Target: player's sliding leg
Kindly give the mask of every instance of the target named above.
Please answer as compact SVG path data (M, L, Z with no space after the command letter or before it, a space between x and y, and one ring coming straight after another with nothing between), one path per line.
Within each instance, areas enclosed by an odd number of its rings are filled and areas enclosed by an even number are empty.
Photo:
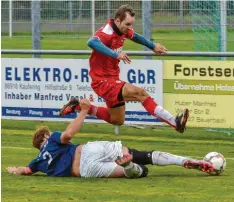
M201 160L197 160L191 159L189 160L185 160L183 163L183 167L190 169L195 169L199 170L203 172L209 173L213 171L214 169L214 167L208 162Z
M213 170L213 166L209 163L204 161L191 159L191 158L180 156L164 152L156 151L148 152L140 151L133 149L129 149L129 153L133 156L132 162L139 164L147 165L148 164L163 166L172 165L176 165L184 167L190 169L195 169L200 170L200 171L209 173Z
M209 173L209 172L213 171L213 166L208 162L200 160L197 160L186 157L175 155L168 153L156 151L152 152L152 161L153 165L158 165L162 166L171 165L177 165L182 166L189 169L195 169L200 170L200 171Z
M111 123L111 118L110 114L108 110L108 108L104 107L97 106L91 105L90 106L88 113L88 114L92 116L96 116L96 117L105 121L109 123ZM80 108L78 99L71 97L68 103L64 105L62 109L61 109L59 114L60 116L64 116L68 114L73 113L76 111L80 111L81 108Z
M116 163L124 168L124 173L127 178L135 178L146 177L148 173L148 171L147 167L143 166L144 165L139 165L132 162L132 155L130 154L126 154L121 158L117 160L116 159Z

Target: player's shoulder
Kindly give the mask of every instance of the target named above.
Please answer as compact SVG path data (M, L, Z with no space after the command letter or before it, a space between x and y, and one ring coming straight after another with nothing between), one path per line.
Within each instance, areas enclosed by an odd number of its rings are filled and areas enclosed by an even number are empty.
M114 31L111 24L111 19L107 21L105 25L100 28L97 32L97 33L104 34L108 36L109 36L113 35Z
M111 36L114 32L114 31L111 25L110 24L106 24L101 31L101 32L107 34L105 35L110 35Z
M54 141L60 143L61 142L61 138L62 132L58 131L54 131L54 133L53 131L49 139L51 141L49 142Z
M64 132L58 131L53 131L51 134L51 136L54 135L52 136L56 135L60 135Z

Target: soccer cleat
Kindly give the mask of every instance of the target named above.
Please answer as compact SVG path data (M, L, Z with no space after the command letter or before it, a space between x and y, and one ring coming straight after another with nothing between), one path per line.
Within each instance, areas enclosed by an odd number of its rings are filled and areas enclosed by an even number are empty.
M131 154L126 154L128 155L124 155L122 158L118 158L115 162L119 165L123 167L128 166L126 165L130 165L128 164L132 161L133 157Z
M184 109L183 113L179 114L181 115L178 114L175 119L176 125L176 130L181 133L183 133L186 129L186 125L189 115L189 111L188 109Z
M183 164L183 168L184 167L188 169L195 169L199 170L203 172L209 173L213 171L214 169L214 167L208 162L202 160L198 161L200 160L185 160Z
M75 108L79 103L79 102L76 98L72 97L71 97L68 103L64 105L62 109L60 110L59 114L60 116L64 116L68 114L73 113L75 112Z

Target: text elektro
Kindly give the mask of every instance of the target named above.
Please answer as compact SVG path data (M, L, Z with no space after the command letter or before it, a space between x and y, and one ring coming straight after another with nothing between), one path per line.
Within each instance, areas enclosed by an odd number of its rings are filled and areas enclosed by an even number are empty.
M69 68L63 68L65 69L58 68L46 67L42 68L28 67L5 67L5 80L8 81L32 81L53 82L71 82L74 78L75 80L79 79L83 82L89 82L88 70L86 69L79 69L80 73L76 75L71 74L73 73L71 69Z

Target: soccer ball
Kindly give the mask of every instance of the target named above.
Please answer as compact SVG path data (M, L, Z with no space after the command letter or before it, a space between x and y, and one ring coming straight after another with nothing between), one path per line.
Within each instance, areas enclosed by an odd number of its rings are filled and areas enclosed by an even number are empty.
M203 160L208 162L212 164L214 168L214 170L208 174L213 175L219 175L223 172L226 167L226 161L224 157L221 153L215 152L211 152L209 153L205 156Z

